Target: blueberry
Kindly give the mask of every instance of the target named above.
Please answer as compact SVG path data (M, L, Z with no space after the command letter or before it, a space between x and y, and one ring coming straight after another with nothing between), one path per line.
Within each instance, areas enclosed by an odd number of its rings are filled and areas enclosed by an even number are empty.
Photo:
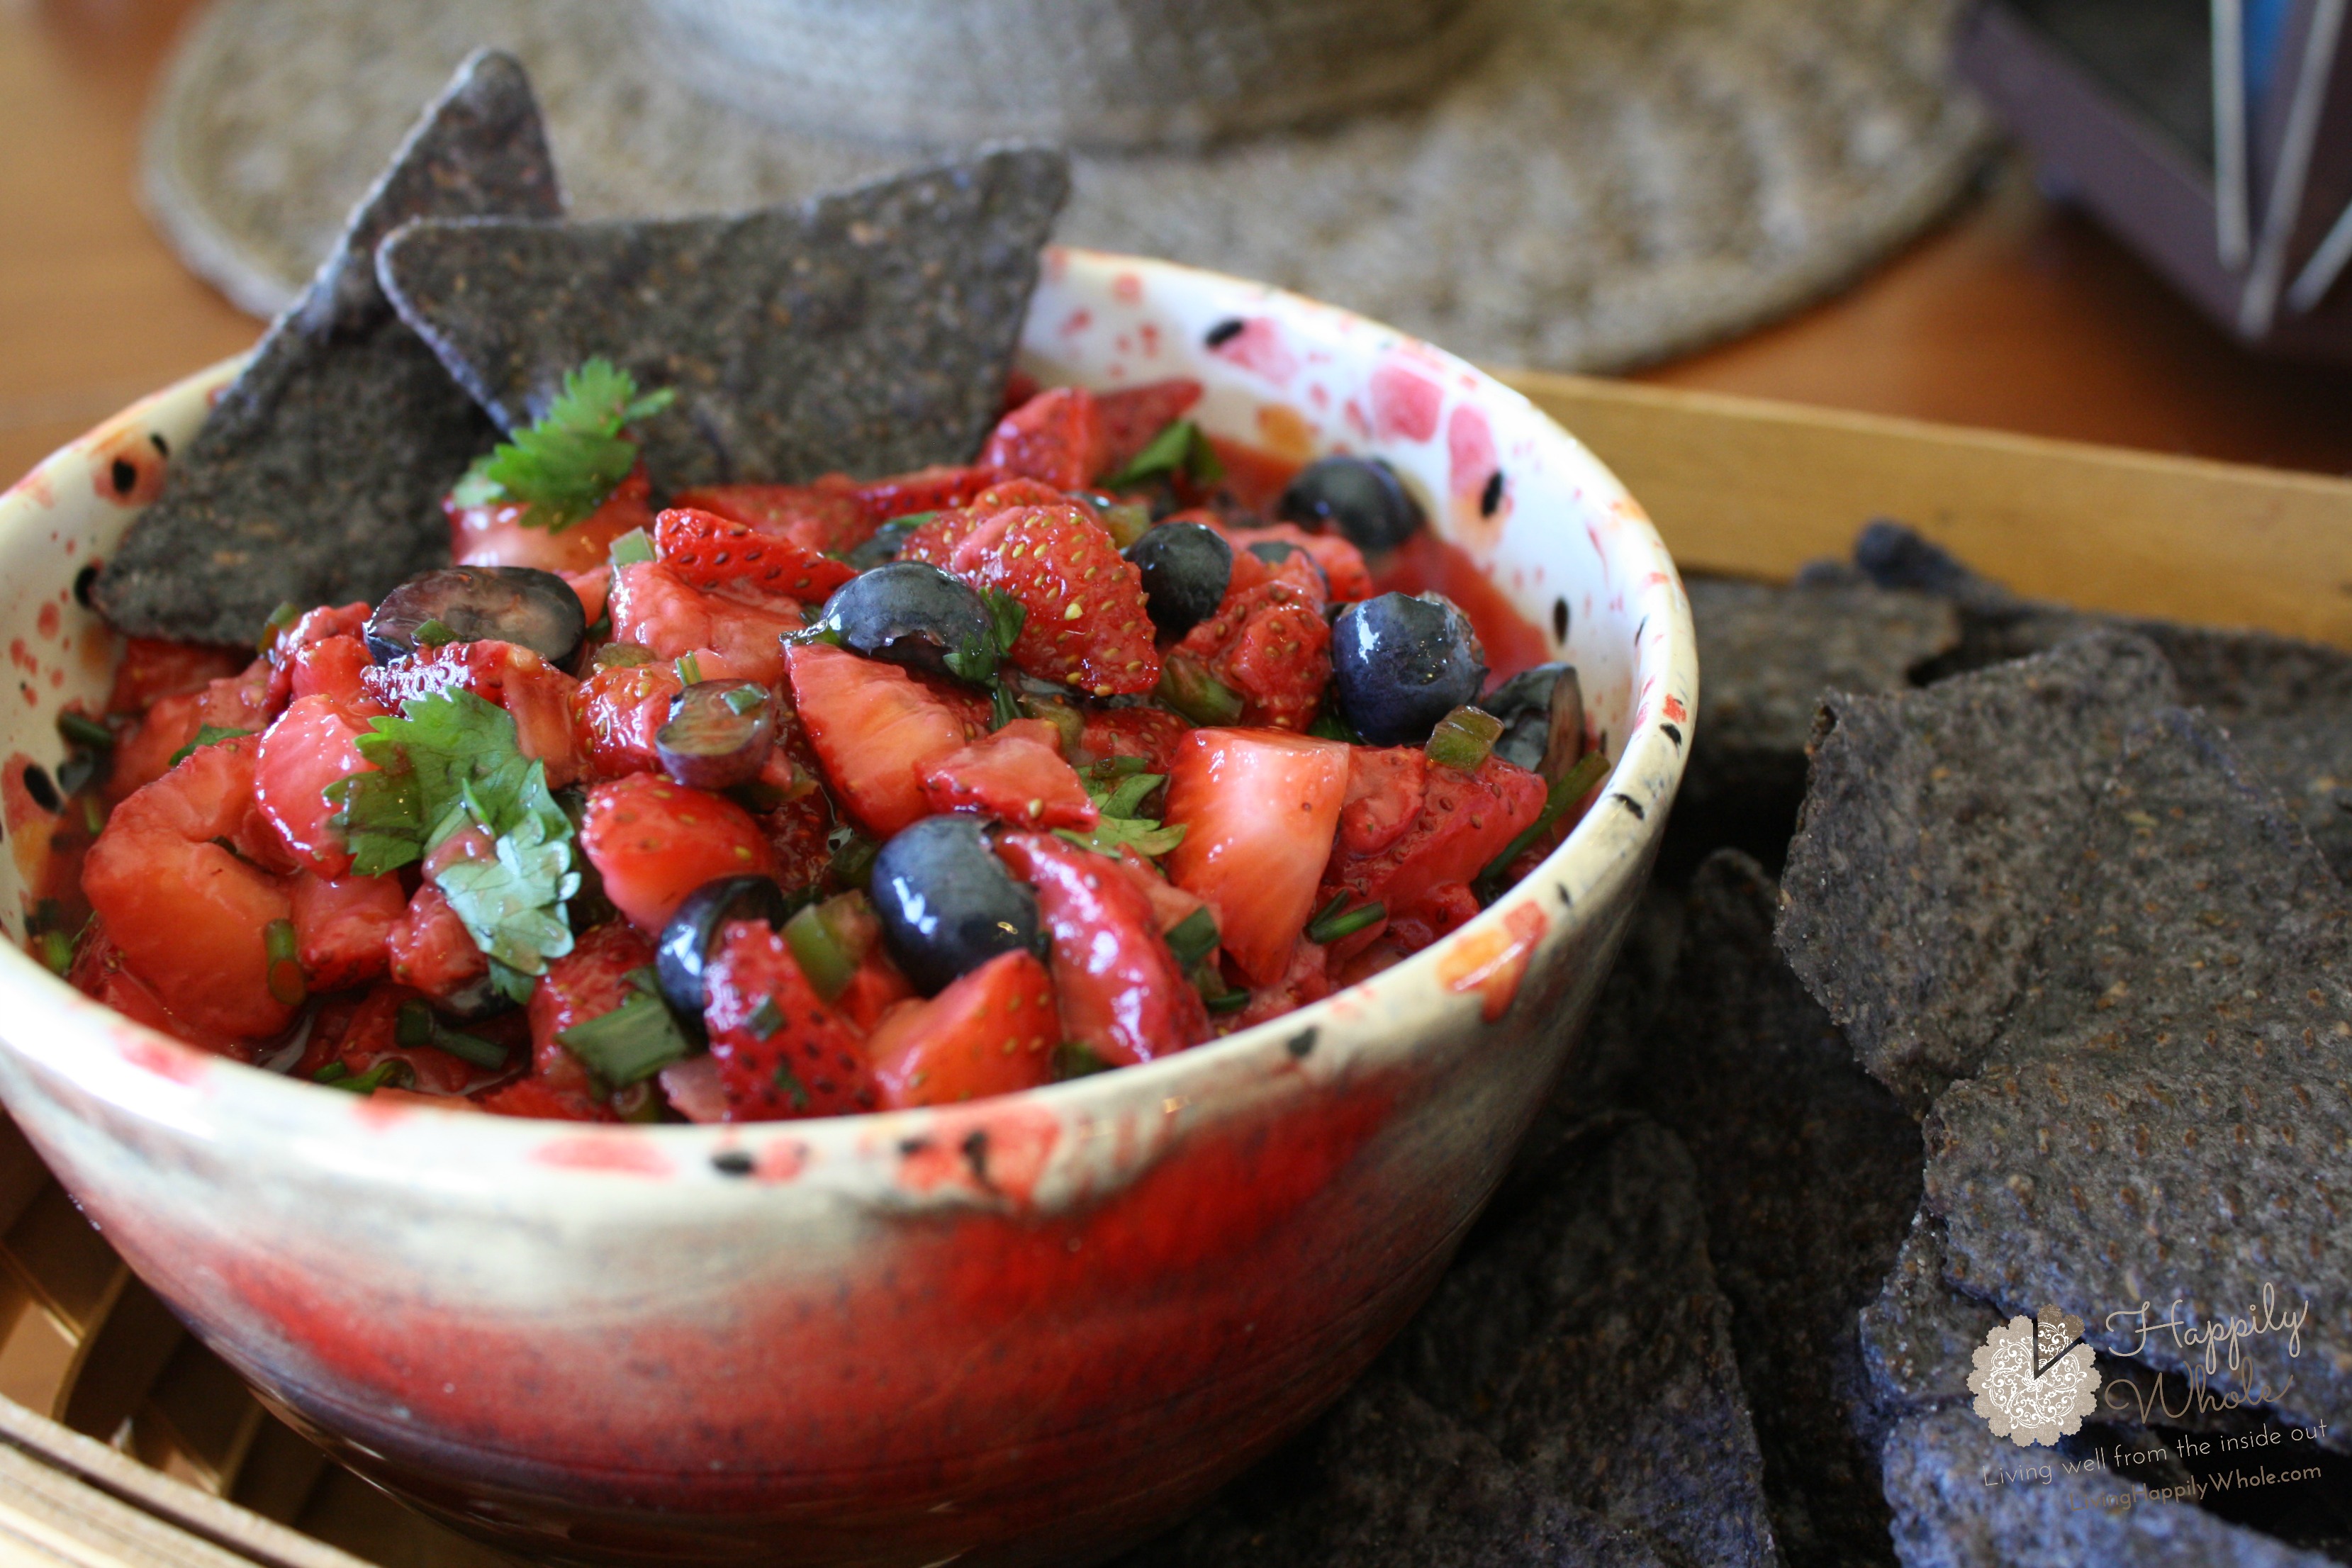
M1335 527L1361 551L1376 554L1395 549L1424 524L1424 514L1390 466L1381 459L1339 456L1319 459L1300 471L1284 490L1276 505L1276 518L1311 529Z
M1483 649L1465 615L1450 601L1434 594L1413 596L1391 593L1348 606L1334 624L1332 644L1333 689L1340 714L1370 746L1418 744L1426 741L1438 721L1455 707L1476 701L1487 673Z
M580 597L560 576L533 568L515 566L456 566L426 572L398 585L379 603L365 626L365 639L373 660L383 665L415 652L422 630L426 642L498 640L529 648L553 665L569 668L576 659L586 631Z
M1217 610L1230 584L1233 562L1232 545L1213 530L1198 523L1172 522L1154 527L1123 554L1139 569L1149 616L1160 637L1179 638Z
M664 998L684 1017L699 1020L707 1002L705 965L723 925L732 921L762 921L780 930L788 917L788 902L778 884L767 877L745 875L708 881L687 897L663 930L656 946L656 975Z
M1580 754L1583 737L1582 697L1575 667L1557 662L1536 666L1508 679L1479 701L1479 706L1505 723L1505 731L1494 746L1495 754L1526 769L1548 771L1575 763Z
M703 680L685 687L672 700L668 720L655 734L655 749L665 773L682 785L716 792L747 783L758 775L772 752L775 731L772 695L762 683L750 680Z
M1039 917L1034 891L1013 877L992 850L978 821L966 816L934 816L907 826L881 847L873 867L869 891L880 918L885 942L901 969L925 995L935 994L957 978L1003 952L1038 948Z
M948 656L971 647L991 645L995 627L988 606L974 588L935 566L921 562L894 561L867 571L842 585L825 603L815 625L836 634L843 646L859 654L937 674L953 674L946 662Z

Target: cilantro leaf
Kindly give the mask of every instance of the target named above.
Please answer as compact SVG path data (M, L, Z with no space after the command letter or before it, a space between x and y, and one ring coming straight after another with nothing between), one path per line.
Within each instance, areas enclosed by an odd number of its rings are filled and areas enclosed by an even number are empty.
M1167 854L1181 843L1187 831L1185 824L1163 825L1155 819L1121 817L1106 815L1099 816L1090 833L1082 834L1071 829L1055 829L1057 835L1073 843L1117 858L1122 846L1131 846L1140 854L1152 858Z
M379 716L353 743L376 770L351 774L328 788L360 875L376 875L418 860L457 832L477 826L495 840L493 856L452 861L433 879L492 964L493 978L509 996L527 999L533 977L573 945L566 903L581 888L573 850L573 826L548 789L543 763L521 755L512 717L472 692L457 689L407 700L400 716Z
M601 357L592 357L566 376L561 392L542 416L473 464L452 492L460 506L521 502L521 524L558 531L589 516L629 473L636 459L637 445L620 435L625 426L667 408L676 395L667 388L639 395L633 377Z
M992 587L979 590L992 619L988 634L969 639L958 649L945 656L943 662L950 673L973 685L991 686L997 682L1002 663L1007 659L1026 621L1026 607L1010 595Z

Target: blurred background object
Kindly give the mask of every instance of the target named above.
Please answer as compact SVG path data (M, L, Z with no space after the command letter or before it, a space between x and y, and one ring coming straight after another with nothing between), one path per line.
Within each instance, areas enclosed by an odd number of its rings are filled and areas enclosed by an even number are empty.
M2344 278L2352 258L2352 28L2346 27L2347 0L1979 0L1965 21L1958 53L1961 68L2039 159L2046 177L2092 211L2210 317L2250 345L2287 353L2352 363L2352 289Z
M1895 230L1790 300L1781 319L1635 373L1656 384L2331 472L2352 471L2352 373L2251 357L2095 225L2040 190L2021 163L2004 160L1932 216ZM185 72L215 18L236 11L192 0L0 0L0 467L13 476L127 401L254 341L259 326L188 269L137 206L142 117L161 127L174 100L163 75L176 45ZM257 230L319 237L336 221L335 197L297 170L334 166L359 182L395 131L420 89L381 79L403 68L402 0L349 40L325 37L363 7L326 0L317 7L288 6L277 41L257 40L252 69L284 86L302 61L342 72L293 103L268 104L257 90L222 97L205 123L233 161ZM1654 263L1710 242L1718 218L1698 210L1671 226L1672 207L1654 194L1685 161L1730 160L1769 142L1728 142L1716 129L1748 118L1780 129L1769 99L1713 99L1727 35L1702 27L1608 56L1601 66L1678 76L1682 94L1703 100L1691 123L1580 151L1545 144L1534 133L1488 142L1490 162L1538 186L1570 164L1589 172L1631 147L1650 161L1622 171L1619 215L1599 214L1627 248L1608 258L1617 291L1640 290ZM627 183L653 188L671 210L705 204L727 185L787 174L725 144L667 140L682 115L740 116L663 77L623 79L586 104L610 119L588 129L610 147L614 168L583 167L573 142L559 148L581 203L618 202ZM1484 214L1492 246L1512 267L1554 267L1560 239L1517 216L1472 170L1460 190L1432 198ZM1325 219L1316 198L1218 208L1260 245L1311 247ZM1426 166L1399 154L1360 182L1401 208L1419 205L1448 158L1430 152ZM1908 70L1923 102L1944 103L1941 31L1893 34L1928 40L1930 66ZM1738 237L1712 260L1715 276L1756 296ZM1811 68L1794 43L1766 51L1802 98ZM1595 0L1589 26L1638 20L1635 0ZM1717 9L1768 37L1773 8L1748 3ZM1627 99L1631 137L1676 100ZM274 265L286 276L300 272L315 237L289 246ZM456 19L436 47L453 58L473 40ZM1154 221L1186 220L1202 209L1189 194ZM1516 344L1484 353L1495 363L1537 357ZM1655 9L1670 21L1703 9L1677 0ZM1454 135L1441 116L1420 122L1432 142ZM1802 233L1802 208L1766 216ZM1818 27L1822 6L1790 5ZM560 47L586 53L593 30ZM1645 235L1623 212L1663 226Z

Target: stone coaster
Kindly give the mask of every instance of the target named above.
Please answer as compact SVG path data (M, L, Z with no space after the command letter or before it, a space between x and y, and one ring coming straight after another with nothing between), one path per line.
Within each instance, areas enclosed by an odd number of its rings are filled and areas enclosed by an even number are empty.
M1837 288L1942 212L1964 187L1987 144L1986 117L1948 84L1948 36L1958 0L1513 0L1496 43L1423 102L1308 130L1232 140L1202 152L1081 156L1060 240L1172 258L1274 282L1352 308L1475 359L1565 369L1610 369L1659 358L1748 328ZM194 25L150 113L142 179L149 209L192 265L250 310L274 312L300 284L413 113L473 47L496 43L522 58L541 98L575 216L684 215L795 199L925 161L925 150L833 142L779 129L706 97L670 68L638 5L593 0L220 0Z

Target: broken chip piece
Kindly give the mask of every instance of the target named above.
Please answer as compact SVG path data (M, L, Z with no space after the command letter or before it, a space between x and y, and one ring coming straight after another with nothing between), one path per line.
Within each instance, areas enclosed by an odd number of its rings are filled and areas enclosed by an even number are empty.
M511 57L484 50L469 58L401 147L305 293L278 321L184 451L170 464L161 498L134 522L93 586L93 601L117 629L136 636L250 645L278 605L373 600L408 576L449 559L440 496L496 435L492 425L386 302L375 280L373 254L380 237L409 219L496 214L541 218L560 215L562 199L530 88Z
M676 404L635 426L657 495L697 485L745 481L795 483L837 468L869 476L970 460L995 422L1045 241L1068 187L1067 160L1056 151L1013 148L913 172L799 205L725 216L611 222L420 221L391 236L378 257L378 275L401 313L504 428L537 419L558 395L564 374L593 356L606 357L646 386L675 389Z

